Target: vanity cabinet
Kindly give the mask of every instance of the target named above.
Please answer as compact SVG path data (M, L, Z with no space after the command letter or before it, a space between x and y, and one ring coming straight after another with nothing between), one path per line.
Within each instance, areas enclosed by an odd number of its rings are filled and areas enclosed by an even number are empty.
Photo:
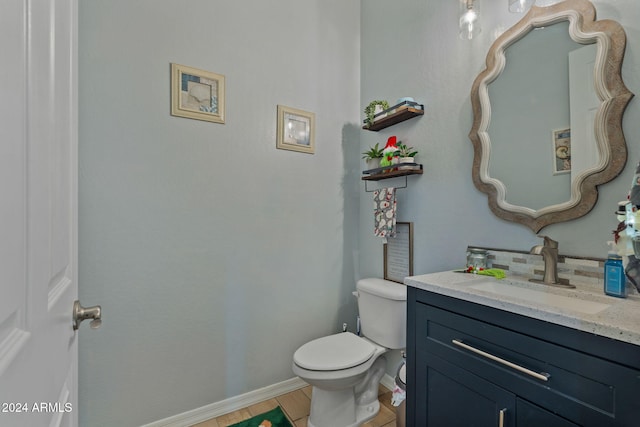
M408 286L407 385L407 425L425 427L515 426L522 427L575 427L640 426L640 347L630 344L471 302Z
M407 425L442 426L486 426L513 425L515 412L515 395L468 371L437 356L430 356L429 364L421 364L420 374L428 397L424 406L422 401L417 404L421 412L418 423L411 423Z

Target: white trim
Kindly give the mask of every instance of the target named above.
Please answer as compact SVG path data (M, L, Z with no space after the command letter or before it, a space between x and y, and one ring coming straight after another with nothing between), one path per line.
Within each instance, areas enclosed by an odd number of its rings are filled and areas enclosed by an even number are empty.
M230 398L176 415L141 426L142 427L188 427L193 425L234 411L281 395L307 386L308 384L299 377L295 377L288 380ZM395 379L386 373L379 382L392 392L395 385Z
M382 378L380 382L380 384L387 388L389 391L393 391L395 386L395 378L389 375L390 374L385 374Z
M298 377L295 377L290 379L214 403L147 424L140 427L187 427L234 411L278 396L307 386L308 384Z

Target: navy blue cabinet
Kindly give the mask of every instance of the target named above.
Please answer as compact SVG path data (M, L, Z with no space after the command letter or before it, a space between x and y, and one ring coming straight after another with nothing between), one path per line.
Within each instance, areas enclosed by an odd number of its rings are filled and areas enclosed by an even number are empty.
M408 287L407 383L407 425L424 427L461 426L575 427L640 426L640 347L535 319L430 292Z
M577 427L578 425L549 412L522 399L517 399L516 407L517 415L516 425L519 427Z
M492 426L513 426L515 418L515 408L516 402L515 395L471 373L436 356L431 356L430 363L422 365L420 379L426 383L426 395L423 395L423 401L427 403L424 411L420 411L414 425L419 426L475 427Z

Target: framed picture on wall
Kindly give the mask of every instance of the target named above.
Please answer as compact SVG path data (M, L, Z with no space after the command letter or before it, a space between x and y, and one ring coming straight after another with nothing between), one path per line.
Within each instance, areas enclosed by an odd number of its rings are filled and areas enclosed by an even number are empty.
M277 105L277 130L276 147L279 149L289 150L313 154L315 150L314 131L315 133L315 115L314 113L288 107L281 105Z
M401 283L403 283L405 277L413 275L413 222L396 222L396 237L387 237L387 243L383 245L383 267L384 279Z
M171 115L175 116L220 123L225 123L225 76L219 74L182 65L171 63Z
M571 171L571 132L570 128L566 128L552 131L553 163L553 174L556 175L570 173Z

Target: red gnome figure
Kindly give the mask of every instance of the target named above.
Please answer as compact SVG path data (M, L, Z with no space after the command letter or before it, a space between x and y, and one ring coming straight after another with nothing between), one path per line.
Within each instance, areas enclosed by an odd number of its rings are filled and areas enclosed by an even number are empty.
M383 151L383 157L380 163L380 167L386 167L392 165L392 161L395 156L395 154L398 150L396 144L397 144L397 140L396 136L389 137L386 145Z

